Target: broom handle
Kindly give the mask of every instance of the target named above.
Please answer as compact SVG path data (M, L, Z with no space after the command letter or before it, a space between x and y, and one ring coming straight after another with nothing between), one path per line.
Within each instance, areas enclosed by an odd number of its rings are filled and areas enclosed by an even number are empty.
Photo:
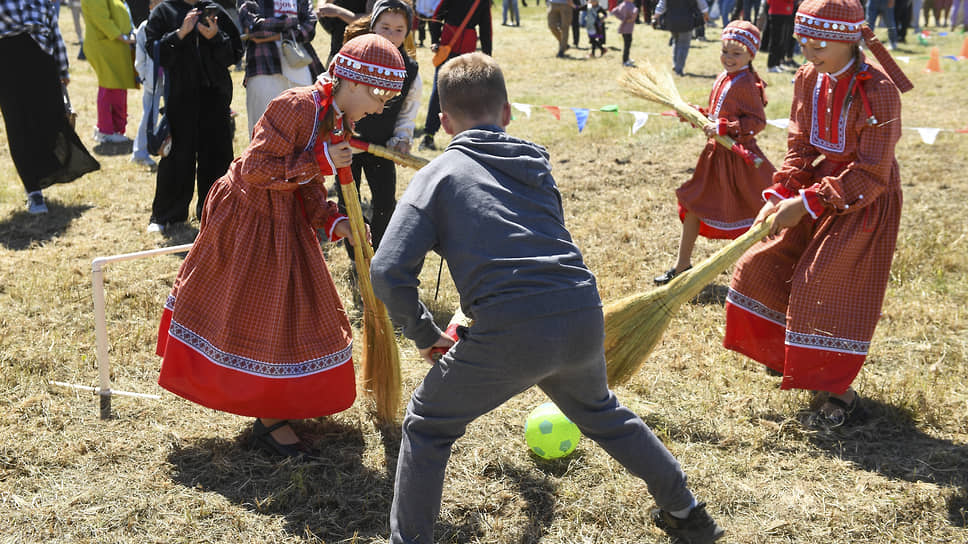
M762 223L752 226L749 230L726 245L700 264L678 275L663 288L689 299L699 294L705 286L712 282L717 276L742 257L748 249L768 235L775 218L775 214L771 214Z
M426 159L410 154L401 153L379 145L359 140L355 138L350 138L350 145L355 148L392 161L402 166L418 170L425 166L430 162Z

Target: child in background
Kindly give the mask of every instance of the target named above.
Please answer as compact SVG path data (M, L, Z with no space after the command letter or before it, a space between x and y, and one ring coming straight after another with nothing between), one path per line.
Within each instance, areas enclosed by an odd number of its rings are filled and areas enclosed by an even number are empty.
M633 0L623 0L623 2L611 10L611 14L622 21L617 31L622 35L623 41L623 53L622 60L623 66L630 67L635 67L634 61L630 60L630 49L632 41L632 35L638 13L638 9Z
M678 462L639 417L621 405L607 385L603 350L604 320L596 283L565 226L560 194L552 177L546 149L504 133L512 115L502 72L491 57L477 52L455 57L440 67L438 82L442 125L454 138L444 153L415 175L393 215L387 233L371 264L372 285L393 319L432 367L410 400L404 420L390 520L391 543L428 544L434 542L434 524L440 506L445 470L453 443L464 434L467 424L537 384L580 429L635 475L645 480L661 509L655 512L656 523L666 532L692 543L710 543L724 533L686 487L686 478ZM446 260L465 314L474 320L472 327L459 329L457 344L441 331L418 296L418 278L427 253L433 249ZM434 347L451 348L437 362L431 356Z
M383 111L360 120L355 128L361 140L404 153L409 153L419 105L422 84L417 63L403 47L410 30L413 13L411 6L403 0L378 0L374 5L371 14L352 23L346 28L345 41L367 33L375 33L386 38L397 47L404 61L407 72L401 93L387 103ZM354 154L352 167L354 179L358 188L364 174L371 193L371 219L370 223L374 249L378 248L396 204L396 167L393 161L364 152ZM343 196L340 188L338 193L340 204L343 210ZM352 248L347 245L347 249L352 260Z
M86 56L97 76L98 84L97 107L97 125L94 131L94 140L98 143L131 143L125 135L127 120L127 89L136 88L137 84L130 51L135 42L132 32L133 27L128 5L122 0L82 0L81 5L87 29L87 36L82 46Z
M839 426L863 420L864 410L851 384L864 363L881 312L897 238L902 206L902 194L895 146L901 135L901 93L913 87L864 21L864 8L855 0L804 0L795 16L795 33L808 63L796 73L791 111L787 155L764 196L767 200L755 222L776 215L769 237L751 248L737 264L727 298L724 346L747 356L782 374L781 389L795 388L819 392L815 400L822 406L805 421L811 427ZM862 38L883 68L868 64L858 45Z
M183 263L165 304L156 351L163 358L159 384L179 396L213 409L256 418L252 438L253 444L279 456L300 457L304 450L288 419L316 418L345 410L356 399L350 326L323 257L315 229L322 228L332 242L351 235L350 226L333 202L327 202L323 178L352 163L349 143L329 144L333 130L352 130L352 122L378 111L401 90L406 70L397 48L379 35L365 35L346 44L313 86L288 89L271 102L256 126L250 146L211 188L195 243Z
M136 33L136 51L135 68L140 77L143 91L143 113L133 145L130 161L153 169L157 166L147 150L147 126L150 115L157 111L164 86L164 72L160 71L146 48L145 30L147 19L138 26ZM151 0L149 10L153 9L163 0ZM155 77L160 78L157 82L158 95L155 94L156 82Z
M600 55L603 56L606 52L605 45L605 20L609 13L599 5L599 0L590 0L586 6L583 16L590 44L589 58L594 58L596 48L600 50Z
M762 205L761 192L772 183L774 168L766 158L758 168L748 164L739 155L717 143L715 135L730 136L759 157L763 157L754 137L766 126L764 83L754 71L752 62L760 45L760 32L751 22L735 21L725 27L722 34L722 50L720 59L724 69L715 82L709 97L707 114L711 122L702 128L709 138L701 154L692 177L676 191L680 219L683 225L676 265L654 280L657 285L666 284L679 274L691 268L691 257L697 236L720 239L734 239L749 229Z

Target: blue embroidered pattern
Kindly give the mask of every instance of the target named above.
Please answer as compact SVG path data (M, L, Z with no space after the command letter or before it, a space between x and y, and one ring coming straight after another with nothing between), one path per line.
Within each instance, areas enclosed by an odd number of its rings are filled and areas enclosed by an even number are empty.
M762 318L784 327L786 326L786 314L771 309L759 302L732 289L729 289L726 300L734 305L752 313Z
M306 376L322 372L341 365L351 360L352 354L352 342L345 348L335 353L303 362L286 364L264 362L225 352L217 348L198 334L172 320L169 329L169 336L175 338L196 351L217 365L253 375L270 378L290 378ZM166 301L165 308L174 312L175 297L169 295Z
M785 344L801 347L855 354L866 355L868 351L870 343L862 341L819 335L814 335L801 333L797 333L787 330Z

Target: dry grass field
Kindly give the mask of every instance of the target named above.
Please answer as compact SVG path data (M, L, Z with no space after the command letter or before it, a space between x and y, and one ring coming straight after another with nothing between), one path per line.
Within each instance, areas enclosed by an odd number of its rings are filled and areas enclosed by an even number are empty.
M0 542L183 542L386 542L399 430L376 425L366 398L344 413L296 426L321 451L318 463L276 462L247 447L251 420L200 408L157 387L158 359L153 353L158 317L182 257L171 255L109 265L105 276L114 388L161 395L160 401L116 396L110 420L100 420L95 394L49 385L52 380L97 386L91 269L95 257L191 242L197 220L161 236L145 233L154 185L154 174L129 162L127 155L99 155L102 170L46 192L51 212L38 218L25 213L22 185L10 160L5 133L0 132L0 459ZM834 432L806 432L795 419L808 395L778 390L778 382L757 364L722 349L723 299L729 275L724 274L696 300L684 306L647 364L617 395L652 427L682 463L698 496L727 530L726 543L814 543L819 542L968 543L968 226L964 196L968 189L968 134L941 132L935 145L923 144L915 131L906 130L897 148L905 194L902 228L884 309L868 360L856 384L874 416L863 426ZM528 119L519 112L509 131L549 148L571 231L597 278L605 301L651 288L651 278L673 262L680 229L672 191L688 177L704 141L702 135L667 117L654 117L634 136L629 110L659 112L662 108L632 98L618 87L621 42L613 22L608 29L609 52L604 59L584 60L587 49L571 50L571 60L557 60L542 6L522 8L521 28L496 26L494 55L504 68L513 102L564 107L560 122L538 107ZM565 460L544 463L527 452L522 425L529 410L546 400L539 390L531 390L474 423L453 450L438 527L440 543L667 543L647 520L652 501L645 488L587 439ZM943 73L923 74L928 48L909 41L896 54L912 58L904 66L917 88L903 97L905 127L965 128L968 63L942 59ZM688 100L703 102L718 71L718 29L709 29L710 43L694 42L679 89ZM89 64L73 61L71 90L81 137L91 147L97 85ZM639 25L634 32L633 58L671 65L667 35ZM769 85L769 119L789 115L791 75L766 73L763 55L755 62ZM411 343L400 339L405 395L409 395L426 371ZM351 305L346 254L330 248L329 265L345 301ZM769 126L758 140L774 164L783 156L785 132ZM446 274L433 308L444 323L457 302ZM579 134L570 107L596 108L618 104L620 113L592 112L587 128ZM944 55L958 55L964 34L932 38ZM439 260L427 258L423 295L432 302ZM129 136L140 118L140 93L129 92ZM418 50L426 99L432 74L428 49ZM246 126L241 74L235 72L238 127ZM60 18L72 60L78 51L67 10ZM697 261L722 244L700 239ZM237 153L248 144L243 127L235 137ZM328 35L320 30L316 50L327 51ZM402 191L412 173L401 170Z

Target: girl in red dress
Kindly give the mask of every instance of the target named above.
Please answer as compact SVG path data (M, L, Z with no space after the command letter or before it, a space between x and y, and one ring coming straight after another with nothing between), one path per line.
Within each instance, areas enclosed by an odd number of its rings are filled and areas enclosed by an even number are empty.
M727 299L724 346L753 358L783 375L781 389L797 388L821 392L821 406L806 421L812 426L835 426L862 419L864 411L851 385L864 362L883 302L898 232L902 198L895 146L901 134L901 93L913 87L864 22L864 9L857 0L804 0L795 17L795 34L808 61L796 74L786 157L764 197L768 200L757 217L757 222L776 214L770 237L753 247L737 264ZM883 68L869 64L857 46L862 37Z
M213 186L205 202L198 237L180 269L166 302L156 351L163 359L159 384L171 392L206 407L256 418L253 442L273 453L296 458L305 449L286 420L319 417L345 410L356 400L351 329L316 238L316 229L323 229L331 241L350 236L350 226L333 201L328 203L323 178L352 163L348 143L328 144L333 129L350 129L352 121L383 110L385 102L400 92L406 72L400 53L388 40L372 33L348 42L313 86L289 89L272 101L256 127L248 149Z
M766 160L758 167L746 163L741 156L717 143L715 135L728 135L758 156L763 157L754 137L766 126L764 83L753 70L752 61L760 45L760 34L758 28L746 21L734 21L725 27L722 34L721 62L724 68L714 84L709 99L707 115L711 121L703 128L709 138L699 158L693 176L676 191L680 218L683 224L676 266L654 279L656 284L663 285L691 267L691 257L697 236L719 239L733 239L748 230L762 205L761 192L771 184L774 167Z

